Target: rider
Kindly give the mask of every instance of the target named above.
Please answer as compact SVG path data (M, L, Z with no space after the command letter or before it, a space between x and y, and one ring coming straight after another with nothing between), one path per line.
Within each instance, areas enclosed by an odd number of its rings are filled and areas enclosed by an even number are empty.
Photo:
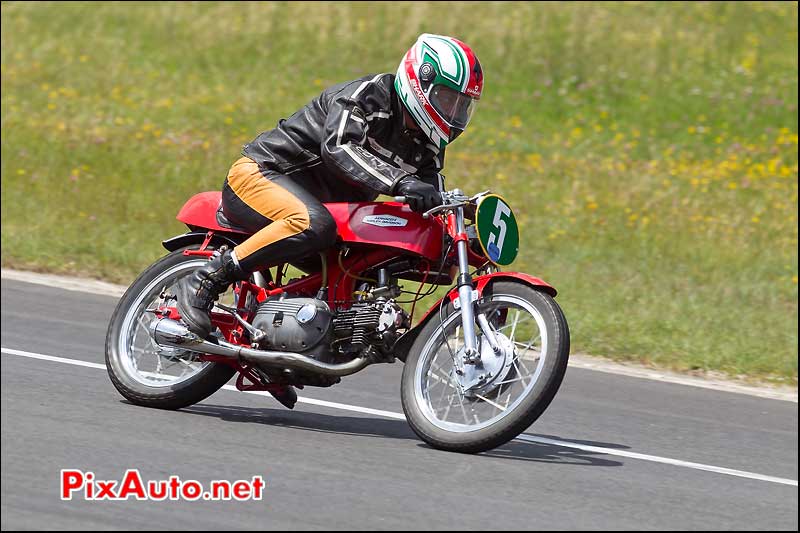
M443 185L439 172L443 166L445 147L465 130L483 88L483 73L477 57L467 45L451 37L423 33L406 54L395 75L388 73L365 77L331 87L287 119L280 120L276 128L262 133L243 148L242 157L233 164L222 187L222 212L228 220L254 234L235 248L213 256L209 262L180 281L177 304L179 313L191 331L205 338L213 329L209 313L216 299L233 281L247 279L253 271L281 263L292 263L331 246L337 235L336 224L322 202L373 201L379 194L402 195L413 210L421 213L441 204Z

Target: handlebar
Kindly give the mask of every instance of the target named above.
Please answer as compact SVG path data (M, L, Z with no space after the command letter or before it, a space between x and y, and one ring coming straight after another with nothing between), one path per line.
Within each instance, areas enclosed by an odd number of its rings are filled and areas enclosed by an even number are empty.
M466 197L458 188L451 191L445 191L442 193L443 197L443 201L442 205L432 208L421 215L426 219L439 212L465 206L475 202L481 197L489 193L489 190L482 192L471 197ZM407 203L407 196L394 196L393 200L400 203Z

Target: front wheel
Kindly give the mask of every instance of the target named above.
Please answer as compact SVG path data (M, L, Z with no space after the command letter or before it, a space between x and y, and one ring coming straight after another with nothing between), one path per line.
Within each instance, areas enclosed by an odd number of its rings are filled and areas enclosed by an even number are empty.
M420 438L435 448L466 453L478 453L504 444L524 431L543 413L554 397L564 377L569 357L569 333L567 323L562 311L553 298L525 284L512 281L498 281L485 289L482 298L476 305L476 312L484 314L501 350L494 352L477 324L478 344L481 354L479 365L463 364L463 337L461 330L461 315L450 303L423 328L410 350L403 373L401 391L403 408L410 426Z

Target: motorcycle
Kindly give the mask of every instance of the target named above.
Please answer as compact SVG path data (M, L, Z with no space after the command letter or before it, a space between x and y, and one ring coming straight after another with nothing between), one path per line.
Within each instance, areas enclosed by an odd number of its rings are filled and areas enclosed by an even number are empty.
M528 428L547 409L563 380L569 357L569 332L566 318L554 299L557 290L539 278L522 273L500 271L515 259L519 246L519 228L506 200L488 191L469 197L457 189L442 192L442 205L422 214L412 211L399 196L392 202L326 203L338 227L338 237L325 252L293 264L300 276L286 280L289 265L272 265L235 284L220 297L211 313L214 333L201 339L182 323L175 304L178 280L204 264L213 254L242 242L251 235L226 219L221 209L221 192L203 192L192 197L176 216L190 231L161 242L170 253L147 268L125 292L111 318L106 339L106 364L112 383L132 404L174 410L205 400L235 376L237 389L268 391L290 408L296 400L294 388L331 386L372 364L402 361L401 398L404 412L413 432L434 448L466 453L486 451L506 443ZM413 324L415 303L441 286L453 286ZM416 292L403 290L401 280L420 283Z

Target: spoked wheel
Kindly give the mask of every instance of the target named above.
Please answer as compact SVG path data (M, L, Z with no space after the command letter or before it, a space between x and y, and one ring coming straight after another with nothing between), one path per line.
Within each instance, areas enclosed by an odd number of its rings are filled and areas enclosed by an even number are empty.
M450 305L442 312L444 320L434 316L420 333L409 353L404 370L401 390L404 410L410 425L420 438L436 448L467 453L474 453L491 449L511 440L532 424L545 410L558 390L566 370L569 351L569 334L566 320L560 308L550 296L522 283L504 281L495 283L484 292L484 297L477 305L478 311L484 313L499 345L499 350L495 351L476 324L480 354L479 364L464 364L463 336L461 329L461 314Z
M142 273L121 298L110 322L106 340L106 364L111 381L122 395L134 404L167 409L175 409L194 404L208 397L225 384L235 373L234 368L228 365L200 360L197 353L160 346L153 340L149 329L151 324L160 318L151 310L176 304L172 297L176 295L178 281L205 263L207 258L194 256L184 256L182 248L162 258ZM222 303L230 303L234 292L230 290L219 297Z

